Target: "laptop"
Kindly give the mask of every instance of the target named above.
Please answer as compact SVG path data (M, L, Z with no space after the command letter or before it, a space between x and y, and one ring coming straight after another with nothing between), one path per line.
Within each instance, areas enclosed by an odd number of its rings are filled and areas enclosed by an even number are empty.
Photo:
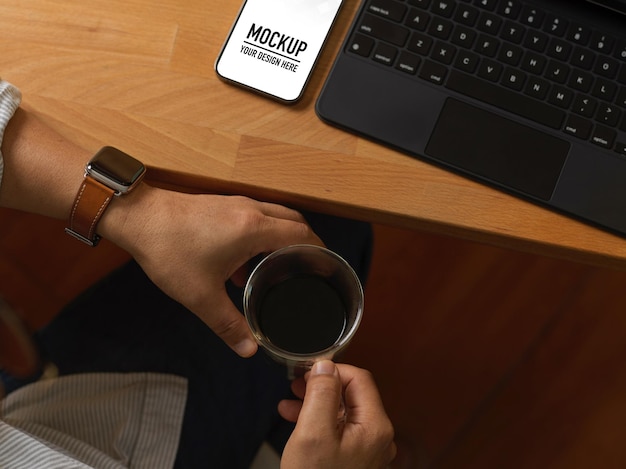
M315 110L322 120L406 153L612 232L626 237L626 0L363 0L317 101Z

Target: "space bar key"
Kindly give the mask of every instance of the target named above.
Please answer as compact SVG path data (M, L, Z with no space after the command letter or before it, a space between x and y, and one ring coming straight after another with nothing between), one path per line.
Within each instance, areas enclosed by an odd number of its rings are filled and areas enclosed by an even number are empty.
M555 129L560 129L565 116L564 112L558 109L520 94L491 84L483 80L452 70L447 81L445 86L450 89L468 96L545 125Z

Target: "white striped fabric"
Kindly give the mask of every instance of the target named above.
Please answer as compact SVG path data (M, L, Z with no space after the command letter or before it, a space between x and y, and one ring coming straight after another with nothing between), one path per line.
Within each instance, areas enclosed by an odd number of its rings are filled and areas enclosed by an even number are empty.
M150 373L96 373L72 375L41 381L17 390L5 398L0 409L0 468L104 468L108 469L129 468L168 468L173 466L181 430L187 389L186 379L174 376Z
M21 101L21 94L19 90L9 83L0 79L0 148L2 143L6 126L18 107ZM3 171L3 160L1 150L0 152L0 184L1 186Z

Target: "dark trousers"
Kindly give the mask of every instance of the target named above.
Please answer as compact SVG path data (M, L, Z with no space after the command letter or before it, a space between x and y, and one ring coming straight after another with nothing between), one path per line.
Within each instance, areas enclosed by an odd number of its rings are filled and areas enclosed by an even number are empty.
M197 467L248 468L262 441L269 441L280 453L293 427L277 414L277 402L291 395L285 369L273 362L261 351L251 358L239 358L196 316L161 292L146 276L138 265L131 261L86 291L70 304L45 328L36 335L44 358L56 364L61 375L89 372L155 372L168 373L187 377L189 389L176 467L188 469ZM365 284L372 246L372 233L369 224L315 214L305 214L310 223L329 248L341 254L353 266ZM229 291L235 304L241 306L242 291L229 284Z

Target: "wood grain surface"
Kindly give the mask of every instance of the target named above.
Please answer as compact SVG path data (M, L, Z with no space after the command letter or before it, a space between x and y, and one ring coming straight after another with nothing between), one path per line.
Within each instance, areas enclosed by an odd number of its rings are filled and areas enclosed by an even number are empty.
M346 1L302 100L289 107L219 81L213 65L239 9L240 2L193 0L18 0L0 4L0 76L22 88L25 106L73 141L94 152L104 144L118 146L149 164L152 182L185 190L244 194L309 209L373 221L377 223L443 234L523 251L594 264L623 268L626 264L626 242L619 238L324 124L315 114L314 103L358 6L357 0Z

